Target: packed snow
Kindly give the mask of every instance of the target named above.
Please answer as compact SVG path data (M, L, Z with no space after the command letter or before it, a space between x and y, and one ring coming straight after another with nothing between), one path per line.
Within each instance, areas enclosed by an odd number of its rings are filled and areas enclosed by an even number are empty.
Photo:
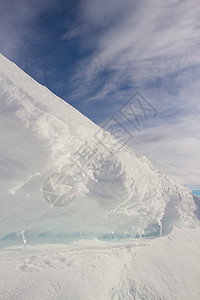
M1 149L0 164L0 240L1 254L0 283L0 299L159 299L197 299L200 292L198 282L200 276L199 208L199 198L194 196L188 189L174 183L164 174L154 167L148 159L135 153L131 149L117 141L111 134L100 128L64 101L57 97L45 87L40 85L7 59L0 54L0 145ZM171 231L176 228L174 236Z
M93 243L87 243L83 241L78 244L70 245L56 245L48 245L28 246L25 248L19 247L4 249L0 254L0 300L17 300L26 299L37 300L42 299L53 300L57 299L62 300L136 300L162 300L175 300L179 299L184 300L199 300L200 290L200 286L199 282L200 276L200 229L184 229L176 228L172 233L167 236L149 240L138 240L130 241L124 244L119 242L113 244L95 241Z

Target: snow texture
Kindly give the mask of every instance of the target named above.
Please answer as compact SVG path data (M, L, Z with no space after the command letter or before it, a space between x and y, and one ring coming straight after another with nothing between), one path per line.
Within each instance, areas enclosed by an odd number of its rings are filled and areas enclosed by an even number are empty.
M200 200L187 189L174 183L152 165L146 157L138 155L126 146L122 146L116 139L93 123L65 102L40 85L0 54L0 189L0 300L46 300L142 300L164 300L169 299L198 300L200 293L200 242L199 238Z
M197 222L195 216L196 207L192 193L187 189L174 183L152 165L148 159L135 153L126 146L122 146L118 141L107 132L100 128L64 101L57 97L45 87L40 85L7 59L0 55L0 174L0 242L1 246L24 243L24 245L40 242L69 242L82 239L127 239L136 237L167 234L175 224L178 226L195 227Z
M199 277L200 279L200 240L199 238L200 232L199 228L195 229L176 228L170 235L155 239L145 240L144 239L131 241L124 243L107 243L95 241L91 244L84 241L79 244L65 246L61 245L47 245L20 247L7 248L0 252L0 300L19 300L23 299L30 300L63 300L67 299L74 300L179 300L199 300L200 290Z

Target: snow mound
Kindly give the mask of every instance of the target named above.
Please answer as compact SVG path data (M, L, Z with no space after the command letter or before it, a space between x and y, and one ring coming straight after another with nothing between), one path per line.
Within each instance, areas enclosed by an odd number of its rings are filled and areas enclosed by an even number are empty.
M64 101L57 97L45 87L40 85L7 59L0 54L0 143L1 147L0 166L0 236L2 244L6 241L19 242L21 231L28 242L44 240L67 241L84 238L115 239L164 234L168 232L174 224L181 226L194 227L196 207L193 196L189 190L174 183L152 165L146 157L138 155L126 146L122 146L116 139L96 125Z

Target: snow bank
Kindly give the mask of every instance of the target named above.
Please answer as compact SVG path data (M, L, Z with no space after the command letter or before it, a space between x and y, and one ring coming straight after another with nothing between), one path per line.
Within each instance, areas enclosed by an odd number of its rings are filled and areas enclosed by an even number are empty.
M18 233L23 231L27 243L70 241L84 238L91 239L98 238L103 240L115 237L118 239L143 236L156 235L169 232L174 224L190 227L195 227L194 212L196 208L191 192L184 187L176 185L150 163L147 158L138 155L126 146L118 149L119 145L115 138L108 133L102 130L84 116L44 87L40 85L0 54L0 143L1 147L0 164L0 236L2 245L6 243L20 243L20 238Z

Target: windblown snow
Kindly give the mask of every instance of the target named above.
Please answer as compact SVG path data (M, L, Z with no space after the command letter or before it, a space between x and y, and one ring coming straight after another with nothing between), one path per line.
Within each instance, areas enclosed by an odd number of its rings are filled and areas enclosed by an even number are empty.
M175 184L155 168L146 157L138 155L126 146L122 146L109 133L101 129L68 104L56 96L46 88L36 82L11 62L1 55L0 60L0 133L1 156L0 172L1 176L0 227L0 236L3 242L18 239L16 234L23 230L24 234L30 242L36 239L46 240L59 238L65 240L85 238L96 238L103 239L116 237L120 238L156 235L169 232L173 224L190 227L195 227L194 213L196 209L193 196L189 190Z

